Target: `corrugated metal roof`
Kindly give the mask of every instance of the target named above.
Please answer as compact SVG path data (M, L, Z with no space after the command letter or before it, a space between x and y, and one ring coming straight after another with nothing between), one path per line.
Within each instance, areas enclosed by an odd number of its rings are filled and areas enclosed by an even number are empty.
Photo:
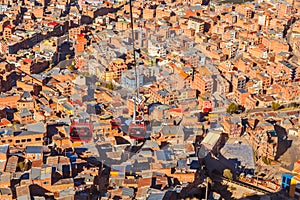
M180 126L164 126L162 130L162 132L164 135L173 134L184 135L183 128Z
M30 116L33 114L26 108L22 108L20 112L20 116L23 117Z
M157 151L156 152L156 156L158 160L166 161L170 161L172 160L171 156L173 153L173 151L169 150L159 150Z
M122 195L124 196L128 196L132 198L133 196L134 198L134 189L132 188L122 188Z
M187 160L178 160L177 163L177 168L186 168L187 166Z
M29 124L27 126L27 131L32 132L41 133L45 133L46 131L45 127L43 122L37 122L39 123Z
M223 132L217 131L211 131L213 132L209 132L206 137L205 137L201 143L202 144L203 144L212 149L218 141L221 136L221 133Z
M45 200L45 197L37 196L32 197L33 200Z
M41 146L27 146L25 150L26 153L29 154L33 154L42 153L43 149L43 147Z
M17 162L18 162L18 158L17 156L13 156L9 158L7 162L7 166L6 167L5 172L13 173L16 172Z
M9 146L8 144L4 145L0 145L0 154L7 154Z
M40 180L41 178L41 168L32 168L31 170L30 179L33 180Z
M10 180L11 178L11 174L9 173L2 173L0 176L0 183L6 182Z
M142 147L144 149L150 148L155 149L159 149L159 146L157 142L155 141L150 140L146 140L146 141Z
M162 193L158 193L150 194L150 196L146 199L149 200L163 200L164 196L165 196L165 192L160 192Z
M6 162L6 160L2 160L1 162L0 160L0 172L3 172L5 168Z
M111 168L111 173L110 171L111 177L112 178L125 178L125 166L121 165L112 165Z
M8 195L12 194L12 192L10 188L0 188L0 195Z
M24 186L20 186L16 188L17 198L19 200L30 200L30 191L28 186L26 185Z

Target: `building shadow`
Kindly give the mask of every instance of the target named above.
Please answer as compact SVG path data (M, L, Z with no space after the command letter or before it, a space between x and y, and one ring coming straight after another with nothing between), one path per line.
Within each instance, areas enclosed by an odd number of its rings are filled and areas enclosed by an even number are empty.
M213 181L213 185L211 189L211 190L220 194L222 198L227 199L231 199L232 194L231 192L227 190L228 186L223 184L222 183L222 179L223 173L225 169L230 169L233 175L233 177L235 177L234 168L234 164L233 164L228 160L220 154L217 158L210 153L206 155L206 156L202 161L205 166L205 172L202 169L202 173L203 172L206 173L209 178Z
M36 184L33 184L29 186L30 194L32 196L42 196L46 198L49 196L46 194L50 194L50 191Z
M290 148L292 144L292 140L288 140L287 134L286 129L276 124L275 126L274 124L274 129L276 132L278 139L278 143L277 152L275 158L276 161L281 156Z

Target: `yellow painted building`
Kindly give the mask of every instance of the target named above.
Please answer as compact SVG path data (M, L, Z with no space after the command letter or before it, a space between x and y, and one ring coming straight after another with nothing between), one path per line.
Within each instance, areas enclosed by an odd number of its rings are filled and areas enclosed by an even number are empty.
M289 196L296 199L300 200L300 160L298 160L298 161L294 163L294 168L292 172L292 175L294 175L291 179L289 191Z

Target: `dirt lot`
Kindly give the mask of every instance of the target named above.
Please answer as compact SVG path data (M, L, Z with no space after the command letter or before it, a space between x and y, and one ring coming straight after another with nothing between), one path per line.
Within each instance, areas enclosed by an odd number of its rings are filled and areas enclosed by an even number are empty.
M300 140L298 137L294 136L290 136L289 135L288 140L291 140L291 146L287 150L278 160L281 164L282 167L287 169L292 170L294 162L295 162L300 159Z

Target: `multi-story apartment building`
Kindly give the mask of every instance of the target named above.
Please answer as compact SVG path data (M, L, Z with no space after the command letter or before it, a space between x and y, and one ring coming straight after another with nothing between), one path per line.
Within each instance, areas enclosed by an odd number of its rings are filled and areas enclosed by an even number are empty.
M162 58L166 57L166 44L164 42L160 42L156 40L149 40L148 43L148 50L149 56L158 57L162 57Z
M266 122L264 123L260 123L252 130L251 128L247 128L248 137L250 142L253 147L255 154L256 154L262 157L269 158L273 160L279 155L277 155L278 141L278 136L275 130L274 129L272 124Z
M121 83L124 88L134 89L138 86L136 84L137 82L135 76L135 72L131 71L123 71L121 77ZM143 86L144 82L144 76L141 74L139 74L138 78L138 82L139 86Z
M128 69L128 68L123 59L115 59L106 67L105 71L101 71L99 75L101 80L105 81L120 80L122 75L122 72Z
M195 33L203 33L204 31L204 29L205 23L203 19L197 18L192 16L192 17L189 18L188 23L188 29L194 29L195 31Z
M197 90L202 94L206 94L206 93L210 94L212 93L213 85L213 80L211 76L207 75L203 75L200 73L195 73L194 78L192 85L192 89L193 88Z
M289 81L299 80L300 76L299 78L299 70L297 66L293 65L289 62L284 60L280 61L279 62L279 67L283 69L287 74L287 77L289 77Z
M175 97L174 93L171 91L166 90L163 86L158 83L158 84L150 86L149 93L154 102L156 102L154 101L160 102L164 104L170 104L174 103Z
M45 128L43 123L39 122L41 123L31 124L27 125L27 129L18 131L16 131L12 129L7 128L3 129L0 130L1 135L0 138L0 144L8 144L9 146L13 146L23 148L27 146L43 146L44 137L46 132Z
M232 76L231 83L232 81L233 90L240 89L245 89L246 83L246 77L245 77L241 75L235 74Z
M143 11L143 18L146 20L153 19L155 16L155 9L147 8L146 7Z

